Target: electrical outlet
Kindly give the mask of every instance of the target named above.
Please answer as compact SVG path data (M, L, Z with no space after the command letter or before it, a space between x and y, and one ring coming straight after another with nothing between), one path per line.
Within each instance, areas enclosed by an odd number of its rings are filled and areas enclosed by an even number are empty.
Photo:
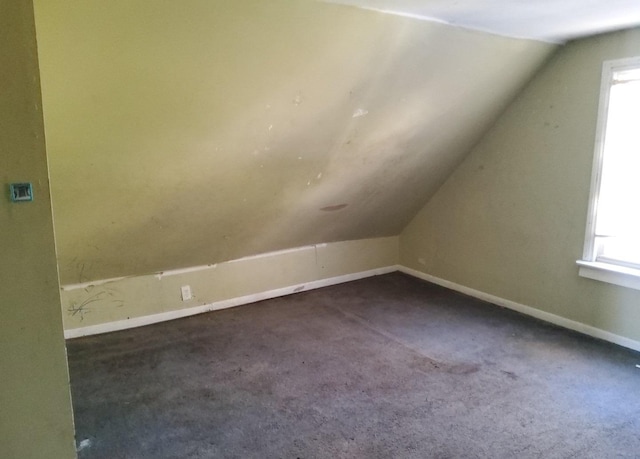
M186 285L181 287L181 291L182 301L186 301L192 299L192 294L191 287L188 285Z

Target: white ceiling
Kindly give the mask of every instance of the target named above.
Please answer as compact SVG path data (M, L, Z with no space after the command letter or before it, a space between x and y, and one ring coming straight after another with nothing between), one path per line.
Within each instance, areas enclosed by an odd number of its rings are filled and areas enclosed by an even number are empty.
M571 39L640 25L640 0L323 0L332 3L338 3L441 22L457 26L513 37L555 42L563 42Z

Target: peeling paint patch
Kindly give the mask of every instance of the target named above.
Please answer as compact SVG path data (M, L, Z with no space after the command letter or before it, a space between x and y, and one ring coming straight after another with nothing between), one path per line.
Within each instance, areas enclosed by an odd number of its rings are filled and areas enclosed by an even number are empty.
M186 268L172 270L164 271L159 272L154 275L157 279L162 280L163 277L178 275L210 269L215 269L217 266L217 264L208 264L204 265Z
M333 211L337 211L345 208L349 205L347 204L341 204L337 205L327 206L320 209L320 210L329 212Z
M360 108L354 112L354 113L352 117L355 118L365 116L369 113L368 110L367 110Z

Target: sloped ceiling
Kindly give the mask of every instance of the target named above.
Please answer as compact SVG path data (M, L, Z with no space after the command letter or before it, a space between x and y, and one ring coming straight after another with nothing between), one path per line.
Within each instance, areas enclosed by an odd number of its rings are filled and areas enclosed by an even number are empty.
M443 25L336 5L307 1L217 0L84 2L73 0L35 0L46 130L61 281L66 284L208 264L258 253L315 243L398 235L551 52L552 45L489 35Z
M407 15L501 35L556 42L632 27L640 24L640 2L636 0L447 0L325 0L330 2Z

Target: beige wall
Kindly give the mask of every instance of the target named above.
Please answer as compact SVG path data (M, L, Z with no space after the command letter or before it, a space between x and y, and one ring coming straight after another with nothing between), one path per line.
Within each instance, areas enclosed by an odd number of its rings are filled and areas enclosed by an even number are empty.
M254 254L312 244L397 235L448 175L552 49L550 45L489 35L422 21L305 0L186 0L182 1L114 0L103 2L73 0L35 0L46 126L61 279L66 284L215 263Z
M640 55L640 28L572 42L561 49L510 107L455 172L401 234L401 263L411 268L487 293L523 304L635 340L640 340L640 292L579 277L575 261L582 256L591 173L602 61Z
M0 0L0 136L0 172L2 192L0 198L0 458L75 458L73 423L61 315L46 157L32 4L30 0ZM12 204L9 199L9 183L27 181L33 182L35 200L30 203Z
M386 272L385 268L395 269L398 261L398 237L372 239L322 244L297 248L184 270L171 271L148 275L129 277L96 284L64 286L62 293L63 313L65 328L71 337L131 327L261 300ZM193 297L185 302L181 297L181 288L184 284L190 286Z

